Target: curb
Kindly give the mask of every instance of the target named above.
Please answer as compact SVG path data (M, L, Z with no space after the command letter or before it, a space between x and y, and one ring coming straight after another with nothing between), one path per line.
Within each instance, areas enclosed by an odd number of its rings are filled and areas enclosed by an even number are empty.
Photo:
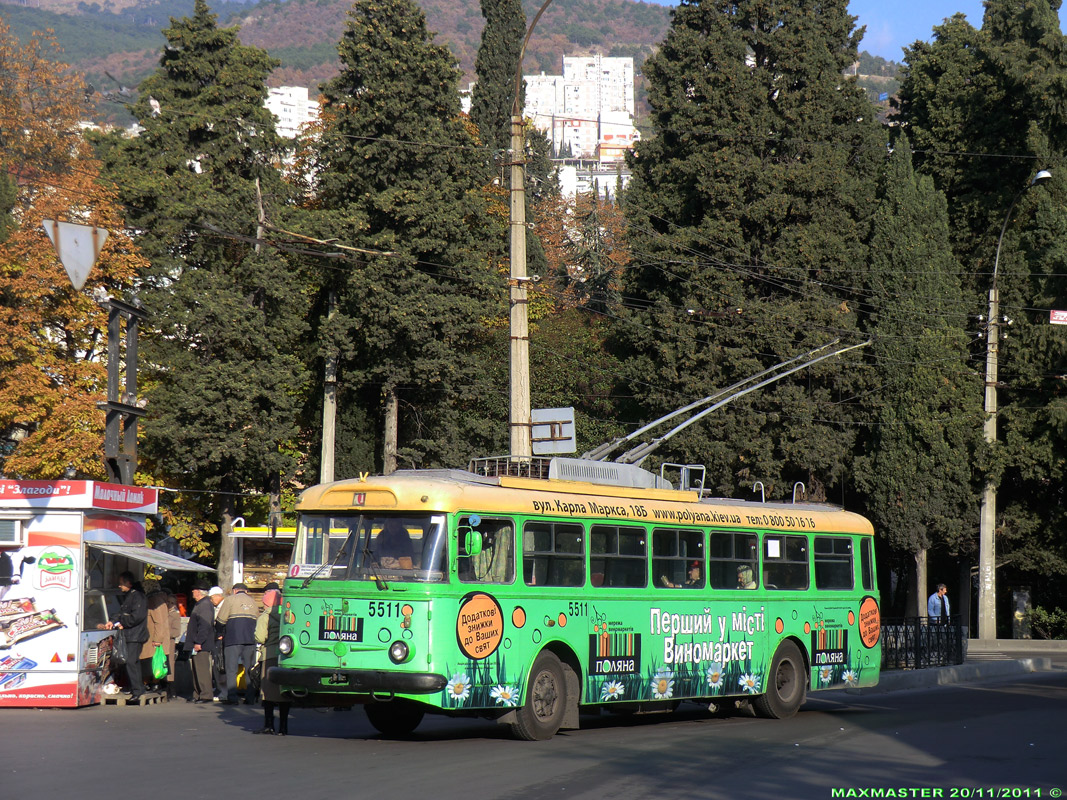
M1025 674L1052 669L1052 659L1046 657L966 663L953 666L913 670L895 670L881 672L878 686L844 690L849 694L858 695L877 694L912 689L920 689Z

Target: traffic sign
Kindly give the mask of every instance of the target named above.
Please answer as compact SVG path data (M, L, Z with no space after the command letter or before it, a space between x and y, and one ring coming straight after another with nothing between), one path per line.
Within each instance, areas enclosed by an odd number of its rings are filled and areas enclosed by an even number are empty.
M50 239L75 289L80 291L97 259L108 236L108 230L91 225L78 224L44 219L41 224Z

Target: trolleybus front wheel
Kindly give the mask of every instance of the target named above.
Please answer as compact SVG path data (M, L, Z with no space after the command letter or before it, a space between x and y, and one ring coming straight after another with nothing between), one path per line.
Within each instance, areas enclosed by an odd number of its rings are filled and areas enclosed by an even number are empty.
M424 711L419 705L402 699L390 700L392 701L367 703L364 707L368 719L373 727L387 737L401 737L412 733L421 722L424 716Z
M511 725L512 734L517 738L530 741L549 739L558 731L563 721L568 701L564 672L559 659L550 651L542 651L535 660L530 673L524 704L516 710L515 720Z
M766 692L753 700L753 707L757 715L764 718L781 719L792 717L803 703L806 695L806 673L803 656L796 644L791 641L783 641L775 652L767 678Z

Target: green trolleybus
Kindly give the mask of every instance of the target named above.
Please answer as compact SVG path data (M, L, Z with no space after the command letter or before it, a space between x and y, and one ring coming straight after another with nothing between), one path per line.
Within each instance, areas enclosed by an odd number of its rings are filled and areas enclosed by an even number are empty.
M546 739L562 728L577 728L580 710L640 711L671 710L684 700L711 705L744 699L764 718L785 718L795 714L809 690L875 685L880 664L880 619L871 523L862 517L831 506L811 503L746 502L703 497L703 467L665 465L657 475L633 465L568 458L532 459L517 477L507 459L477 459L468 470L415 470L330 483L305 490L298 503L298 533L283 599L279 662L269 675L298 704L336 706L363 704L373 726L389 736L410 733L428 712L499 719L522 739ZM673 468L683 475L678 490L667 480Z

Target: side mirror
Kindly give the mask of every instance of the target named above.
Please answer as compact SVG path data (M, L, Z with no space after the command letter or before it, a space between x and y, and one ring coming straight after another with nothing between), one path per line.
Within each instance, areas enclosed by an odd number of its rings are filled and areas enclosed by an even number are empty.
M477 555L482 551L483 545L483 536L479 531L473 530L469 530L465 533L464 540L464 551L468 557Z

